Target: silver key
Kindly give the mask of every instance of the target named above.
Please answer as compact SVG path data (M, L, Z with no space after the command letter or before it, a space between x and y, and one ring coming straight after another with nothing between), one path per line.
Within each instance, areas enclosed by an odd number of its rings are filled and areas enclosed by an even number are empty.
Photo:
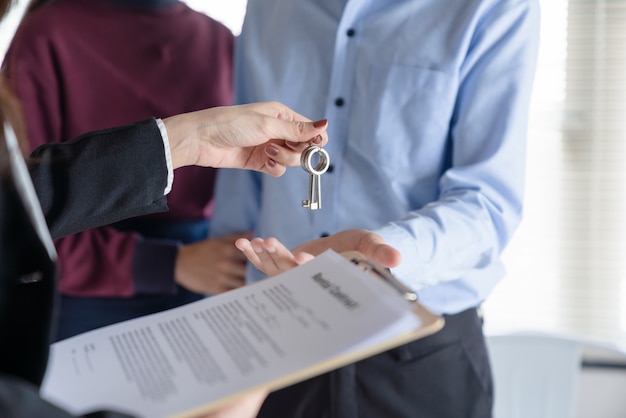
M311 145L302 152L301 159L301 167L310 174L309 179L309 200L302 200L302 206L314 210L321 209L321 181L320 176L328 170L330 163L330 159L326 150L319 146ZM314 156L317 156L317 162L314 166Z

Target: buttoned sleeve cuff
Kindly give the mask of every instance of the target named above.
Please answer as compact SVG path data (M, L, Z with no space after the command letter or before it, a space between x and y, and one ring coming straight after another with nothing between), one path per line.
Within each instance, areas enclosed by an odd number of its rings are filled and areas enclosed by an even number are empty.
M169 194L172 188L174 174L173 173L173 167L171 153L167 131L162 119L158 118L157 117L156 122L161 134L164 146L165 152L166 165L168 170L167 183L166 187L164 191L164 195Z
M134 294L173 294L177 293L177 288L174 277L174 272L176 259L180 245L178 241L172 240L138 237L135 246L135 251L133 262Z

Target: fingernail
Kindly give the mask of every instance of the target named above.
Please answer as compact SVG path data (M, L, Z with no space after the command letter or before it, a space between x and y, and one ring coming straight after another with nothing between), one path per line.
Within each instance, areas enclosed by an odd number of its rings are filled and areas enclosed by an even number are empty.
M255 253L259 254L263 253L263 249L261 247L253 246L252 247L255 252Z
M313 122L313 126L316 128L318 128L326 126L328 121L327 119L320 119L322 120L315 121Z
M286 141L286 144L292 147L296 147L300 145L301 144L300 142Z
M266 147L266 154L273 157L277 156L279 154L279 150L278 147L272 144L271 144Z
M311 142L313 142L315 144L320 144L322 143L322 139L321 135L319 135L314 138L313 138Z
M267 249L268 253L274 253L276 252L276 248L272 246L266 246L266 251Z
M276 162L272 159L269 159L267 163L268 166L270 167L274 167L276 166Z

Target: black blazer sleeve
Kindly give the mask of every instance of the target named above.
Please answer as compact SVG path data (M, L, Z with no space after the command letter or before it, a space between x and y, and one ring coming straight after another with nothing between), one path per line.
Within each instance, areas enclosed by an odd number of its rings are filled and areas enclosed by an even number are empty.
M156 120L151 119L126 126L89 133L67 142L46 144L36 149L28 159L29 170L45 216L53 238L116 222L126 218L167 210L166 198L163 193L167 182L167 171L163 142Z

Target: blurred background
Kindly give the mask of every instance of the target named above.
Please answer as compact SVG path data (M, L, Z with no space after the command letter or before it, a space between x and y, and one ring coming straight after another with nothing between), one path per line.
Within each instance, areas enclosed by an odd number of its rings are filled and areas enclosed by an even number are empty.
M540 0L542 11L542 29L539 59L530 113L528 148L525 214L523 223L504 254L507 274L484 306L486 334L496 336L514 333L545 335L575 342L582 347L581 377L576 387L577 391L575 412L577 417L626 417L626 402L621 394L626 393L626 362L622 353L626 352L626 0ZM246 0L186 0L189 6L215 18L239 35L245 12ZM8 18L0 26L0 58L3 55L28 1L19 0ZM606 348L611 355L596 355L599 348ZM555 418L560 415L540 415Z

